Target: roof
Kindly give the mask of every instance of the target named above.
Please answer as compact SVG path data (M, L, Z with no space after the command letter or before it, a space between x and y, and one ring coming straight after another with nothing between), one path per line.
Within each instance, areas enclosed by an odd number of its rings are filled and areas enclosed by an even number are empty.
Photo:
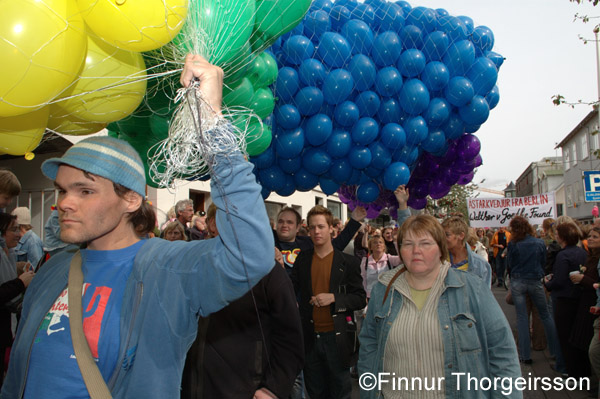
M595 117L599 117L599 113L597 109L593 109L560 143L555 146L555 149L561 148L569 141L587 124Z
M555 169L544 170L543 174L547 176L560 176L564 175L564 171L563 170Z

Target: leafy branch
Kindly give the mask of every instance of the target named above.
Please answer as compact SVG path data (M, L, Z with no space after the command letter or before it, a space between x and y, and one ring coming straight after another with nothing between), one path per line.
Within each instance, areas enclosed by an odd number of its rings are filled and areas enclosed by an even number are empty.
M580 99L576 102L568 102L564 96L560 94L556 94L556 95L551 96L553 104L557 106L564 104L573 108L578 105L586 105L597 106L599 102L598 100L587 102Z
M594 6L598 5L598 4L600 1L600 0L587 0ZM575 2L573 3L582 4L580 3L585 2L585 0L570 0L570 2Z

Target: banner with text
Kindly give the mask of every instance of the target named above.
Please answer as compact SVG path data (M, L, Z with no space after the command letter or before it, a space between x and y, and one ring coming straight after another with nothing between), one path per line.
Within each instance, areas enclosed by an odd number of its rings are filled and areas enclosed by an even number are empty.
M555 192L540 194L530 196L513 198L479 198L467 199L469 218L471 227L493 227L508 226L513 217L518 215L528 218L531 225L541 225L545 218L555 218Z

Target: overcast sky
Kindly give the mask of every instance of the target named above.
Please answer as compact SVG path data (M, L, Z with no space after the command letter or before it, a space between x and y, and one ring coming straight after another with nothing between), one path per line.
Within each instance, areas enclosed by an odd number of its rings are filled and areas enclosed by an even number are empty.
M580 100L590 102L598 99L598 87L595 43L591 41L585 44L577 36L594 39L593 28L600 20L595 18L586 23L573 20L576 13L593 17L600 16L600 7L594 7L588 4L580 5L563 0L422 0L408 2L414 7L445 8L452 16L465 15L471 17L476 25L485 25L492 29L495 36L495 44L493 50L503 55L506 59L499 72L498 85L500 92L500 103L491 113L489 119L476 134L482 142L482 154L484 165L480 167L473 181L477 183L486 180L479 186L502 191L510 181L515 181L530 163L548 156L561 156L560 150L553 149L591 110L590 105L580 105L573 108L566 105L554 106L551 97L559 93L574 102Z

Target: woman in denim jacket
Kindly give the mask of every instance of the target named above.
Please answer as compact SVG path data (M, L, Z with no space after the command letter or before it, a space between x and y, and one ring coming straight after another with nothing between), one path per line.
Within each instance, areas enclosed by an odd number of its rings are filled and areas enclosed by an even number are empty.
M529 295L533 304L537 308L550 348L551 353L556 354L559 347L557 333L553 318L549 310L543 286L541 281L544 274L544 268L546 261L546 247L543 241L533 236L534 230L525 217L516 216L510 221L511 234L511 240L508 245L507 254L507 261L510 272L511 282L510 288L516 311L520 359L525 363L531 363L531 356L529 320L525 296Z
M403 224L398 237L400 252L406 268L383 273L371 292L371 299L360 336L361 345L358 364L361 386L361 398L437 397L442 398L522 397L522 392L514 388L514 379L521 376L516 348L508 322L490 290L480 278L470 273L450 268L444 230L434 217L427 215L418 215L410 218ZM481 382L486 378L498 382L497 388L487 389ZM422 385L413 386L412 381ZM501 380L506 388L500 387Z

